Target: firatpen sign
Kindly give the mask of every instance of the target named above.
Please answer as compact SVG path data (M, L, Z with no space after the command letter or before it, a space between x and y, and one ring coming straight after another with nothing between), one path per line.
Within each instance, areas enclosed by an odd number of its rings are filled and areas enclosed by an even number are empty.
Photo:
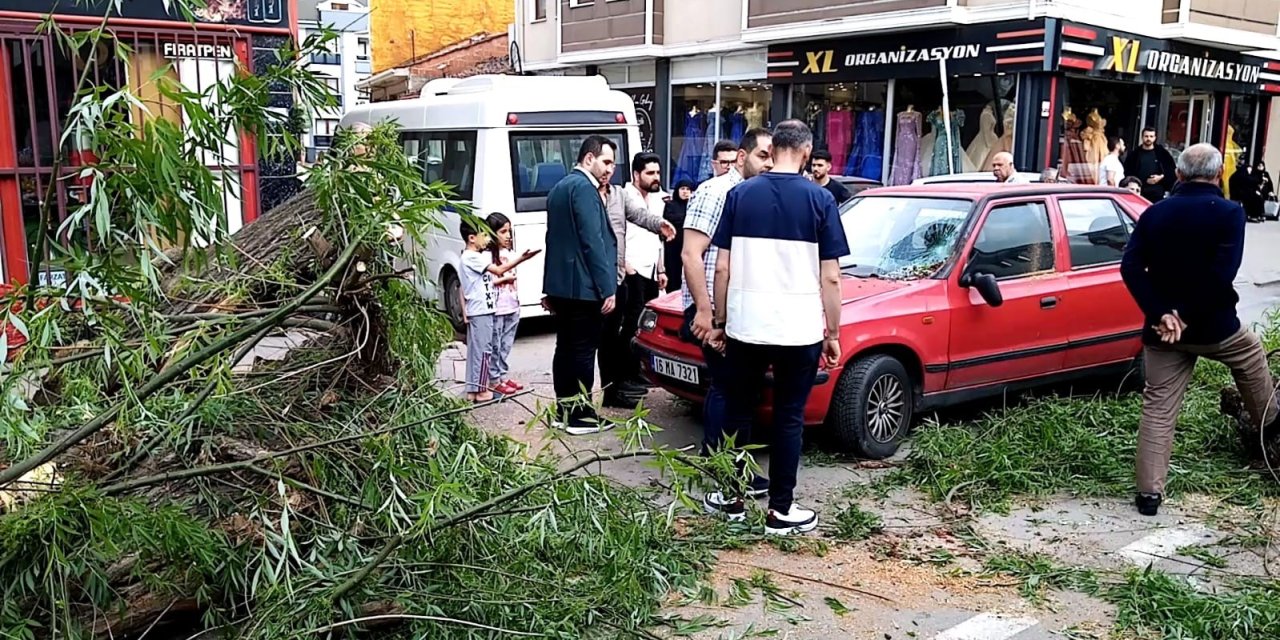
M192 58L217 59L233 59L235 55L232 45L224 44L165 42L162 46L162 56L169 59Z

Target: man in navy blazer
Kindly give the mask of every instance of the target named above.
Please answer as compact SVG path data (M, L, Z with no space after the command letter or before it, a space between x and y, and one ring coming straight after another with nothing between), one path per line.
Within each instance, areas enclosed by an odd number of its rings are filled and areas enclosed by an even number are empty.
M616 152L616 144L603 136L590 136L581 145L575 169L553 187L547 198L547 231L543 290L547 307L555 316L557 336L553 365L553 379L556 396L560 402L558 426L573 436L601 431L602 425L588 401L569 401L583 393L589 394L594 385L596 353L601 341L604 319L615 308L617 288L617 243L608 219L600 185L612 175Z

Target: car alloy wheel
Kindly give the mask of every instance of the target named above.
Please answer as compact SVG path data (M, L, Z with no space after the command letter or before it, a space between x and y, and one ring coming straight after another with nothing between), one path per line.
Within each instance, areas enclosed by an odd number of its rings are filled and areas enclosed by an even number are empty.
M869 434L874 441L881 443L890 443L897 439L902 428L905 404L905 392L895 375L885 374L876 379L872 385L868 394L866 416Z

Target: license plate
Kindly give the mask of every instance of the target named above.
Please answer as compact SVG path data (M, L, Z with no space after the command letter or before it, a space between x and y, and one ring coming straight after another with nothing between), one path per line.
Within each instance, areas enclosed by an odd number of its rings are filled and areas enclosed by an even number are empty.
M671 378L691 384L699 384L699 372L696 366L691 365L660 357L653 357L653 369L656 374Z

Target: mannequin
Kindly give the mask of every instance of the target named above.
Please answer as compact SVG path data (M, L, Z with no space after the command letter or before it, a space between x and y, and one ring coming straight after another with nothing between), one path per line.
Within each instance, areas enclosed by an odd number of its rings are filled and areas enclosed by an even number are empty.
M972 141L966 151L967 158L981 170L990 168L989 160L996 152L999 142L999 138L995 132L997 119L993 103L988 103L983 109L980 115L978 133Z
M995 155L1001 152L1012 152L1013 133L1016 116L1015 106L1011 103L1005 109L1002 117L1003 121L1003 134L998 138L983 160L983 164L979 168L979 170L990 169L992 165Z
M1073 184L1094 184L1096 180L1096 174L1089 171L1081 135L1083 124L1073 112L1071 107L1066 107L1063 116L1064 124L1061 154L1061 161L1062 165L1060 175Z
M870 106L858 115L854 144L844 174L883 182L883 155L885 115L874 106Z
M1091 175L1097 175L1101 164L1108 152L1107 137L1105 132L1106 122L1095 107L1088 115L1081 136L1084 145L1085 159Z
M889 184L894 186L910 184L922 176L919 159L921 145L922 115L914 109L914 105L908 104L907 108L896 116L897 130L893 155L893 161Z
M854 136L855 118L854 113L841 106L837 106L827 113L827 130L828 150L833 156L831 172L834 175L844 175L846 164L853 141Z
M749 128L760 128L764 126L764 122L763 109L759 103L753 103L750 107L746 109L745 114L747 122Z
M932 161L932 175L939 175L963 172L966 168L962 161L960 130L965 121L965 114L963 110L954 110L950 115L950 132L946 128L946 124L940 107L929 116L929 123L933 128L935 132ZM950 163L947 156L951 158Z

